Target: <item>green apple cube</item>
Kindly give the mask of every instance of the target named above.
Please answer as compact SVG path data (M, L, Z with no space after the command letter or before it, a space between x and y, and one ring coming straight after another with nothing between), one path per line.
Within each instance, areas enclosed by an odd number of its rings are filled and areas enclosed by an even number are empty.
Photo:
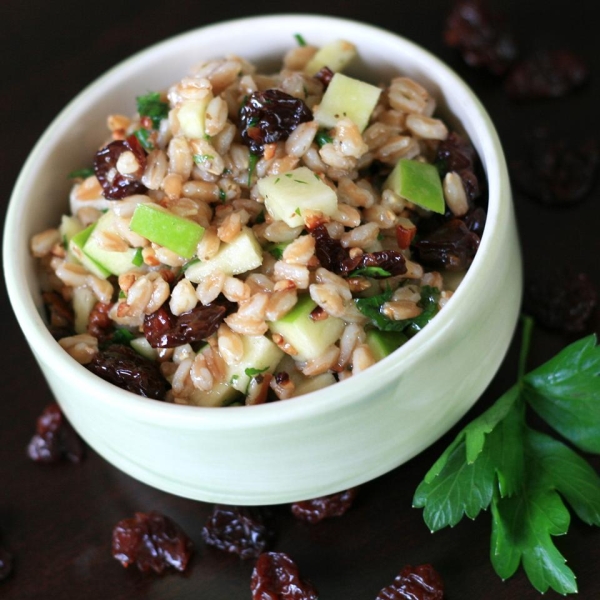
M232 365L227 365L224 381L217 384L209 391L195 390L192 394L190 400L193 404L201 406L222 406L229 403L241 394L245 394L249 386L251 378L256 374L263 373L273 373L284 354L280 348L265 336L242 336L243 348L243 354L240 361Z
M327 372L314 376L305 378L298 383L295 388L294 395L299 396L328 387L337 382L334 376L331 372Z
M130 223L130 230L153 242L160 245L187 259L192 258L196 252L196 248L204 233L204 228L194 221L176 215L157 205L141 203L137 206Z
M82 247L83 253L110 274L120 275L134 269L133 261L136 255L136 248L128 248L122 251L115 251L106 249L96 236L103 232L114 233L115 229L114 221L117 217L112 211L108 211L101 216L90 233L85 240Z
M309 75L314 75L320 71L323 67L327 67L335 73L343 69L356 57L357 53L356 46L348 41L342 40L337 40L320 48L307 64L304 71Z
M366 335L366 341L375 359L378 361L389 355L409 339L403 333L375 330L369 330Z
M76 234L69 240L69 251L74 258L93 274L100 278L105 279L112 274L110 271L84 252L84 247L89 239L97 224L94 223Z
M403 198L421 207L443 215L445 211L445 205L441 180L437 168L433 165L414 160L400 159L384 184L384 189L390 189Z
M269 323L269 327L272 333L281 335L298 353L294 358L300 361L314 359L320 357L328 347L339 339L345 327L344 320L330 316L323 320L317 321L313 320L310 315L317 305L308 295L302 295L292 310L280 319Z
M264 199L267 210L273 219L283 221L291 227L303 226L306 211L317 211L329 216L333 215L337 209L337 193L321 180L313 171L306 167L300 167L288 172L263 178L258 181L258 191Z
M211 259L192 263L185 271L186 278L197 284L212 273L219 272L229 276L241 274L259 267L263 260L263 251L252 230L247 227L243 227L240 233L229 243L221 243L217 254Z
M205 125L206 117L206 110L208 105L212 98L212 94L207 94L207 96L201 99L186 101L177 111L177 119L179 123L181 133L189 139L200 139L204 137L206 133Z
M382 90L377 87L362 81L354 79L340 73L335 73L324 95L320 104L314 111L314 118L321 126L329 128L334 127L340 119L347 117L355 123L361 132L365 129L378 100Z

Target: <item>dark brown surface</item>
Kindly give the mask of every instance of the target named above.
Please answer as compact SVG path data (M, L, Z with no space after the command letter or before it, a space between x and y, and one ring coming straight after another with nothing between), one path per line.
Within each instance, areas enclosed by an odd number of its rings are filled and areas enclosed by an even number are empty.
M0 403L0 543L15 556L15 573L0 585L0 597L7 600L84 598L88 600L195 599L228 600L250 598L249 584L252 564L204 546L199 532L212 507L156 491L117 471L90 450L83 464L37 465L26 459L25 449L39 412L52 398L17 326L2 287L2 397ZM89 2L33 0L2 0L0 11L0 84L2 213L20 167L34 143L60 109L87 84L127 55L173 34L231 17L280 11L287 5L271 1L202 3L189 0L170 2L162 0ZM278 537L275 549L288 552L319 589L324 600L369 600L407 564L431 562L445 579L448 600L525 600L539 598L522 572L503 584L489 564L489 514L431 536L422 520L421 512L411 508L412 493L427 470L456 432L456 428L420 457L363 487L354 507L345 516L312 526L292 518L287 507L277 507ZM384 26L417 41L451 65L471 84L495 120L509 159L522 156L522 145L533 125L548 124L577 138L600 132L600 56L592 1L505 0L503 7L524 49L568 47L586 57L592 72L591 84L565 99L517 105L507 99L496 80L467 68L453 51L443 47L441 30L448 3L444 0L359 2L304 0L303 10L344 16ZM590 274L596 286L600 286L599 185L584 203L565 210L543 208L518 194L515 198L527 274L531 275L569 264ZM149 509L164 512L180 524L194 540L196 552L187 574L159 576L124 569L110 555L111 528L118 520ZM577 575L582 600L600 598L600 533L573 518L569 534L556 542ZM514 342L503 367L467 419L478 414L514 382L518 347ZM574 338L536 330L530 364L541 363ZM598 310L589 331L600 332ZM597 456L591 462L600 469Z

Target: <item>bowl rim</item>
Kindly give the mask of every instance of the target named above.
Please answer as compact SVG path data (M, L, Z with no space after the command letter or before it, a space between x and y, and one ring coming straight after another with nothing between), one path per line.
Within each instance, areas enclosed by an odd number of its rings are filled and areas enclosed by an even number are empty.
M36 349L53 370L65 373L72 378L72 385L89 391L108 406L147 422L159 421L192 430L200 426L233 429L260 426L297 419L309 419L335 411L343 403L347 406L364 400L363 396L349 393L356 385L354 378L336 383L324 395L321 390L305 394L299 402L277 402L252 406L227 407L225 411L207 407L172 404L145 398L118 388L93 374L65 353L56 351L59 347L44 323L29 291L25 275L10 258L22 247L22 240L17 234L21 212L20 200L29 184L28 179L46 144L69 118L71 111L92 98L122 72L135 68L139 61L149 60L169 47L200 36L241 27L287 26L296 31L307 24L319 22L366 32L413 53L418 64L426 63L436 71L434 79L442 88L450 84L474 110L470 118L474 127L484 132L479 155L486 174L489 192L486 230L474 261L447 305L424 330L389 356L368 368L367 375L359 374L364 383L369 376L381 386L396 378L398 362L409 365L419 357L453 321L464 296L469 294L471 284L480 274L493 251L493 231L506 226L511 213L510 188L506 163L498 135L488 113L472 90L448 65L424 48L396 33L376 26L344 18L308 13L293 13L245 17L206 25L165 39L137 52L108 70L78 93L53 120L39 139L24 164L11 194L5 222L3 247L5 276L10 302L30 346L35 339Z

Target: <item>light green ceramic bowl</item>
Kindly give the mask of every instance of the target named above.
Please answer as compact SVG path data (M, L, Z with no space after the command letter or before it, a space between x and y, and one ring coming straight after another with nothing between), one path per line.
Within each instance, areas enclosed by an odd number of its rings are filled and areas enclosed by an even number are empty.
M203 501L246 504L280 503L320 496L354 486L381 475L410 459L440 437L474 404L496 372L507 350L518 316L522 286L520 255L506 164L497 134L485 110L464 82L435 57L400 36L363 24L324 16L290 15L236 20L199 29L148 48L108 72L76 97L47 129L24 166L13 193L6 221L4 242L5 274L10 298L22 330L56 398L78 432L104 458L129 475L164 491ZM28 241L32 234L54 225L67 209L68 185L64 174L81 164L81 156L91 156L105 135L105 117L111 113L134 113L135 96L166 87L201 60L233 53L267 66L276 66L298 32L317 45L342 37L357 44L361 58L356 74L376 82L402 73L423 82L447 109L449 119L460 122L477 149L485 169L490 193L487 225L478 254L455 295L428 326L396 352L359 375L331 387L291 401L236 408L203 408L173 405L138 397L100 380L66 355L47 331Z

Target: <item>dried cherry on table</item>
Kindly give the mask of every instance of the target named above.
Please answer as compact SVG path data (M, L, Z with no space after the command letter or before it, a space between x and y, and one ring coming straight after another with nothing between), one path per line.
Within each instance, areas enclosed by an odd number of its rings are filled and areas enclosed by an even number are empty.
M443 600L444 596L444 587L442 579L432 566L427 564L414 567L409 565L404 567L391 585L381 590L375 600Z
M121 520L113 529L112 540L112 554L125 568L134 563L143 573L152 570L161 574L165 569L170 568L183 572L187 567L193 551L193 545L190 539L180 526L168 517L155 511L147 513L136 513L134 517Z
M337 493L314 499L293 503L291 506L291 512L297 518L308 522L314 524L328 518L341 516L346 513L352 505L358 493L358 488L350 488L350 489Z
M274 533L270 526L269 517L259 508L216 505L202 530L202 537L206 544L213 546L221 550L239 555L243 559L256 558L268 548L274 537Z
M318 592L311 582L302 578L294 561L286 553L268 552L260 555L257 561L251 577L251 584L252 600L318 600Z

